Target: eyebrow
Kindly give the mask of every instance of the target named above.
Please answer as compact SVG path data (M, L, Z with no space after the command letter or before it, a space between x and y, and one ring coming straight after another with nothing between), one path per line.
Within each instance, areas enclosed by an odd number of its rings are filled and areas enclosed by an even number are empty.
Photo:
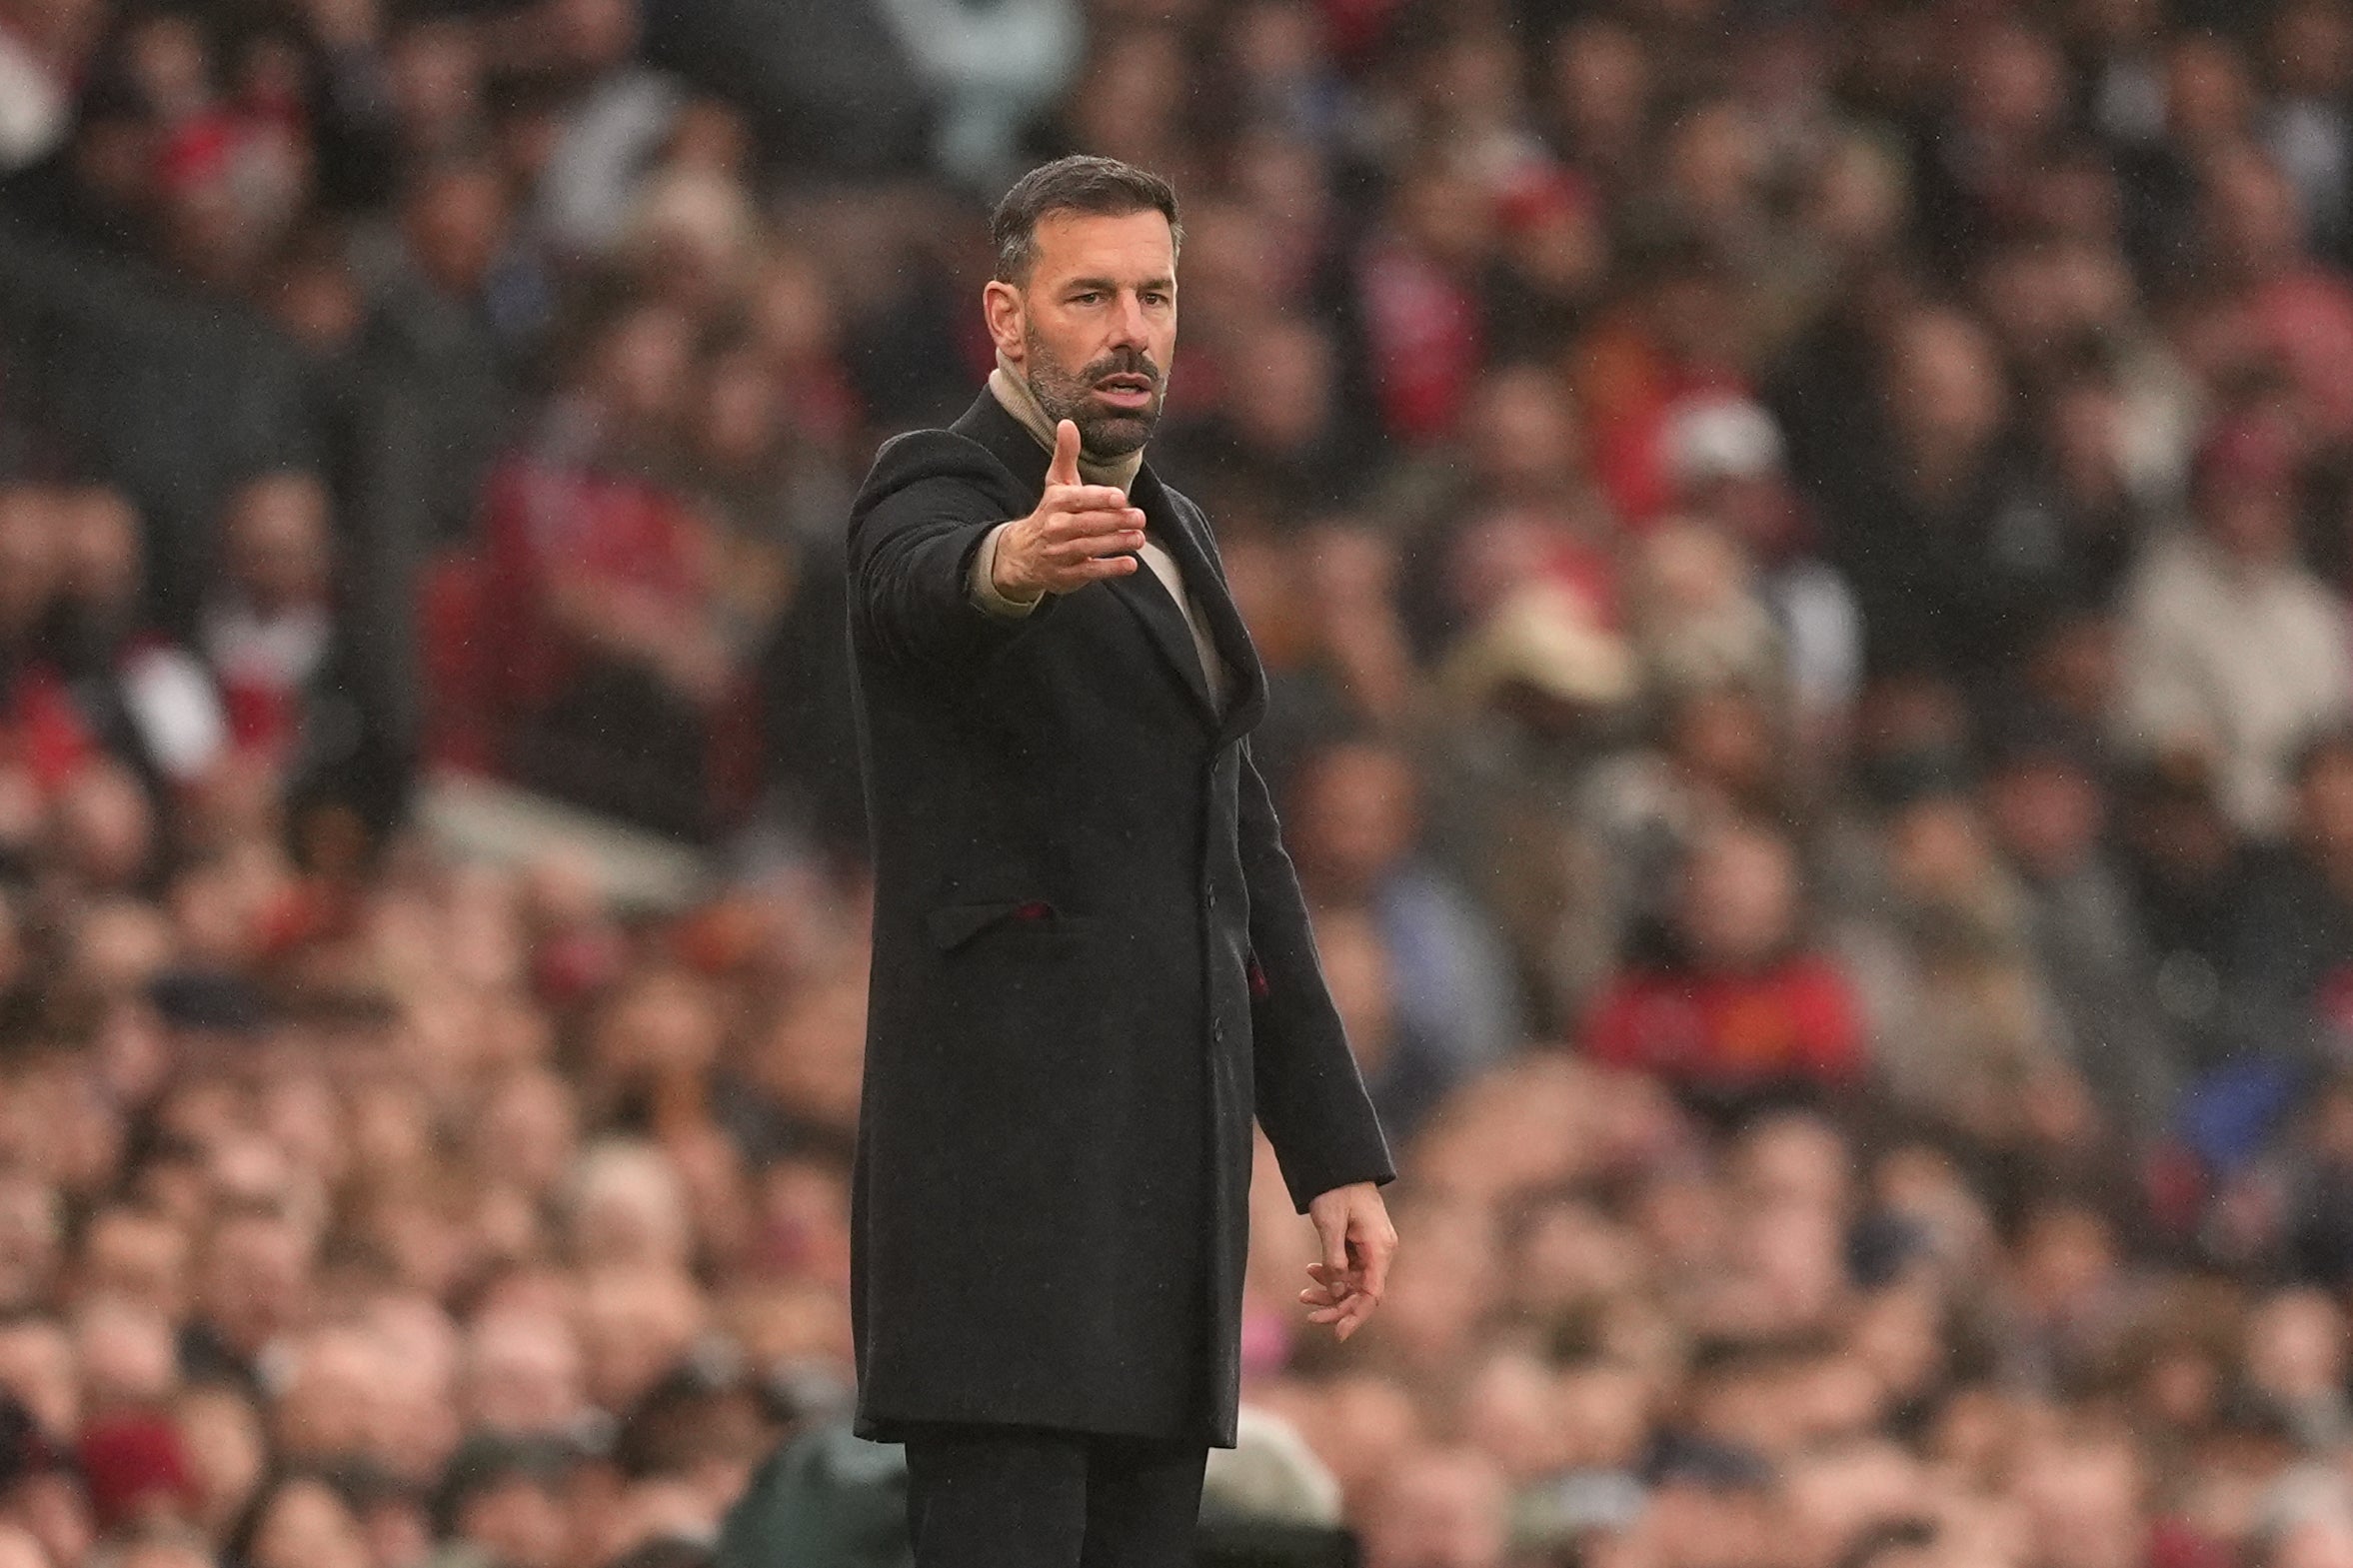
M1119 292L1122 286L1118 281L1106 278L1078 278L1066 283L1065 293L1077 291ZM1140 291L1155 290L1166 292L1175 289L1174 277L1161 276L1141 281L1134 286Z

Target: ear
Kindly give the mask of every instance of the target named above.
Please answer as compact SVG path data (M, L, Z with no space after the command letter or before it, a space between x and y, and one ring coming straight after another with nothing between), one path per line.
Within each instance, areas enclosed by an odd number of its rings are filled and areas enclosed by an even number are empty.
M999 280L992 280L984 288L984 314L995 348L1010 361L1019 364L1024 359L1026 315L1026 300L1021 290L1015 285Z

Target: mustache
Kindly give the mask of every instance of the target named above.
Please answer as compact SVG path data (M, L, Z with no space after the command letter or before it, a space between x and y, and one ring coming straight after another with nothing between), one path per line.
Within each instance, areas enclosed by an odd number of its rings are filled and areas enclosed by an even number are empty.
M1080 373L1081 380L1090 387L1113 375L1140 375L1149 379L1156 389L1163 383L1164 373L1152 361L1145 351L1133 348L1117 350L1087 365Z

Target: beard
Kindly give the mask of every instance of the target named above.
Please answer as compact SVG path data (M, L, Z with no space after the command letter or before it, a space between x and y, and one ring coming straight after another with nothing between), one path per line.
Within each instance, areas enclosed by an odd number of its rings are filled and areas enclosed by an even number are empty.
M1167 378L1142 349L1117 349L1073 373L1052 357L1035 331L1025 332L1026 361L1024 370L1031 392L1051 423L1069 419L1079 428L1084 455L1097 460L1122 458L1142 449L1151 439L1163 411ZM1114 375L1142 376L1153 384L1147 406L1133 411L1114 408L1101 401L1095 391L1097 384Z

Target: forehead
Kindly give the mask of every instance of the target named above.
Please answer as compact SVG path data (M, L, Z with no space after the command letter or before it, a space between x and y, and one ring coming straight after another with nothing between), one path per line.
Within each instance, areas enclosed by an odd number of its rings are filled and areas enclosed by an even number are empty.
M1114 216L1064 211L1046 214L1035 226L1035 281L1085 276L1127 282L1174 277L1176 261L1173 237L1166 215L1150 209Z

